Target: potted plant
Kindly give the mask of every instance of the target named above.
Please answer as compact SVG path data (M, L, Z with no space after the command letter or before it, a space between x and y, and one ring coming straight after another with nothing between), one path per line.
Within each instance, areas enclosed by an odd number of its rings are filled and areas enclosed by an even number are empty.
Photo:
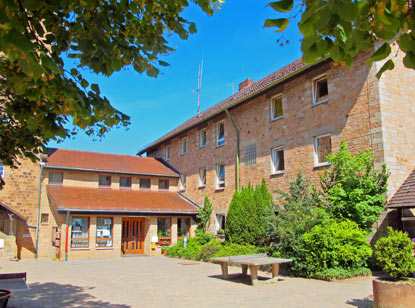
M405 308L414 307L415 299L415 278L410 278L415 270L415 259L413 255L414 244L408 236L407 232L396 231L389 227L388 230L388 236L380 239L375 245L375 250L374 254L377 262L385 273L389 274L390 277L385 278L373 279L374 308L380 308L398 307Z

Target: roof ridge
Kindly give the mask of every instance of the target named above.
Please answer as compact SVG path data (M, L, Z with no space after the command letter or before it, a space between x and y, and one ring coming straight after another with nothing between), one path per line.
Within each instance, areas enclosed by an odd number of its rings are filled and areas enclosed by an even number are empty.
M134 155L121 154L109 153L98 152L81 150L64 149L60 148L49 148L47 149L52 150L49 154L51 155L57 151L75 152L79 152L93 154L105 155L114 156L129 157L133 158L144 159L155 160L155 158L151 157L146 157Z

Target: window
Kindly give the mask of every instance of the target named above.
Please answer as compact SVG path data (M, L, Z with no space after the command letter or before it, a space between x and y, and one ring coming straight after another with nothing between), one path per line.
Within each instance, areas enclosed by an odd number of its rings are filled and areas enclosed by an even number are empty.
M151 182L149 178L140 178L140 189L150 189L151 187Z
M120 177L120 187L125 188L131 188L131 177Z
M61 172L49 172L49 184L62 184L63 182L63 173Z
M159 187L159 190L168 190L169 188L169 180L165 179L159 179L158 183Z
M177 238L179 239L185 237L183 236L187 236L188 237L190 233L190 218L178 218L177 221Z
M180 181L179 185L180 183L179 188L182 192L183 191L186 189L186 176L182 174L181 176L180 174Z
M113 245L113 218L109 217L97 217L96 226L96 247L112 247Z
M256 144L251 144L253 145L246 146L244 149L244 158L245 166L252 166L256 165Z
M157 221L157 233L160 247L161 246L169 246L171 243L171 219L169 218L158 218Z
M180 142L180 154L182 155L186 154L187 148L187 144L186 137L185 137L181 139Z
M49 214L47 213L42 213L41 216L41 224L46 225L49 223Z
M328 101L328 89L327 76L325 75L317 78L313 80L313 105L314 105Z
M224 145L225 133L225 129L224 122L219 122L218 124L217 122L216 133L216 146L220 146Z
M111 185L111 176L99 175L99 186L108 187L112 186Z
M272 174L276 174L283 173L284 171L284 152L283 148L275 148L271 150L272 168Z
M74 248L85 248L89 247L89 218L87 217L73 217L72 220L71 241L71 247Z
M323 136L316 137L315 140L315 161L317 166L319 165L323 165L328 164L326 158L329 153L331 153L331 136L329 135L321 135Z
M4 166L1 162L0 164L0 177L3 177L4 175Z
M220 229L221 231L225 230L225 216L220 214L216 214L216 231L218 232Z
M201 168L199 171L199 187L205 187L206 185L206 168Z
M282 96L283 95L279 95L277 96L272 98L271 101L271 120L275 120L282 117L283 115Z
M199 147L201 148L206 146L207 142L207 131L206 129L202 129L201 131L200 129L199 136Z
M217 189L221 189L225 187L225 165L223 164L217 164L216 172L217 174L217 186L216 184Z
M170 146L166 146L165 151L165 159L166 161L170 160Z

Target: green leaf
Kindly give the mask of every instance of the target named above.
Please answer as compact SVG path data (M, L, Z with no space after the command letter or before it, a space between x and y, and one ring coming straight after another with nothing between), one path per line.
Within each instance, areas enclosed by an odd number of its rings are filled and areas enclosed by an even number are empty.
M415 69L415 57L414 53L410 52L407 52L403 60L404 65L408 68L410 68Z
M390 58L382 67L378 72L376 75L377 79L380 79L383 73L388 70L392 70L395 66L393 61Z
M270 6L275 10L279 12L285 13L290 11L293 7L293 0L282 0L280 1L272 2L268 4Z
M147 72L146 72L148 76L153 77L157 77L159 73L159 70L151 64L149 64L147 68Z
M337 26L336 24L336 31L339 36L339 37L342 42L346 42L347 38L347 36L344 29L342 25L338 24Z
M77 70L74 68L73 67L70 71L71 75L75 77L79 74L78 70Z
M89 83L84 79L82 79L81 82L81 86L85 88L88 87Z
M408 33L405 33L401 35L398 41L398 43L401 49L406 52L411 50L415 51L415 42L412 38Z
M34 45L33 44L28 38L13 28L12 30L8 32L8 34L4 36L4 40L9 43L13 45L22 51L26 53L28 53L32 50Z
M100 94L100 90L98 84L91 84L91 89L98 95Z
M371 65L373 62L382 60L384 59L390 54L391 50L389 43L384 43L380 48L376 50L376 52L372 54L368 60L369 65Z
M277 32L282 32L286 28L290 21L289 19L285 18L281 18L277 19L267 19L264 24L264 27L278 27L279 29L275 31Z
M162 66L166 66L164 67L169 66L169 63L165 62L166 61L159 60L158 63Z

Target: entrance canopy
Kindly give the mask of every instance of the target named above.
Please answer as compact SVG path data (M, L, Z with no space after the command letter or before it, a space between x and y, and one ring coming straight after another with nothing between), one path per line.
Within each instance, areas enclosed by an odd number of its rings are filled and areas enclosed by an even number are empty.
M5 204L2 202L0 202L0 210L2 210L9 214L13 215L13 218L16 218L26 223L27 222L27 218L23 216L23 215L19 213L15 210L9 207Z

